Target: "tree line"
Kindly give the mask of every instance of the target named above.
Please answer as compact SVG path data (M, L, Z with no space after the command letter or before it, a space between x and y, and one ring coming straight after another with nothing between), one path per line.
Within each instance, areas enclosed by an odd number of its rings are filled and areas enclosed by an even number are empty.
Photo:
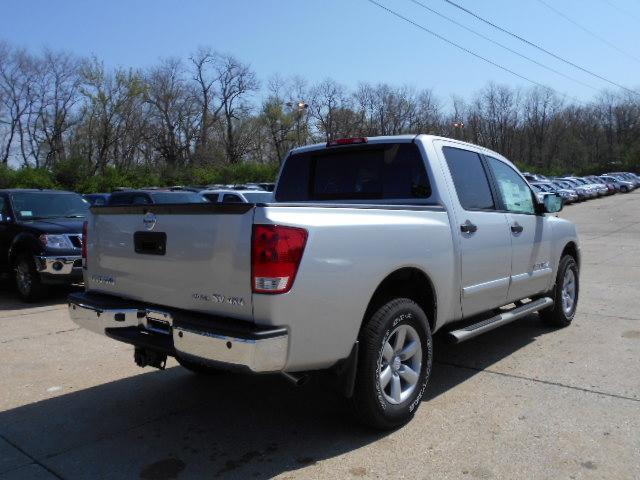
M469 98L456 96L443 100L430 89L365 82L351 89L331 79L311 84L301 77L274 77L262 83L250 65L233 56L202 47L185 59L168 58L146 69L108 68L98 58L81 58L68 53L45 50L36 54L0 42L0 165L7 184L7 178L41 178L69 188L90 189L116 182L133 186L181 182L202 183L212 180L261 179L273 176L287 151L296 146L343 137L427 133L463 139L496 150L525 168L546 173L585 173L615 169L639 170L640 162L640 98L628 93L603 91L587 104L575 104L550 89L538 87L523 89L490 83Z

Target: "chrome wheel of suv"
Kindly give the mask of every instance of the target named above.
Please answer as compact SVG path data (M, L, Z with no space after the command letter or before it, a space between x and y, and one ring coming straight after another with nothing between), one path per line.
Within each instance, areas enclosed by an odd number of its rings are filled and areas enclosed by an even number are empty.
M16 284L19 291L23 296L28 296L31 291L33 283L30 268L28 264L25 260L21 260L16 267Z
M378 363L380 385L385 400L391 404L399 404L406 400L414 391L420 377L422 362L422 347L419 335L412 326L405 324L395 328L384 344Z

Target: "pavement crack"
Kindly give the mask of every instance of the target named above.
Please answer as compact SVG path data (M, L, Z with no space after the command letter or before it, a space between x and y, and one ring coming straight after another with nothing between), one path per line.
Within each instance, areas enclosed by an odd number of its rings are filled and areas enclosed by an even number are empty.
M54 307L56 308L51 308L34 311L32 311L21 313L13 313L9 315L4 315L0 316L0 320L3 319L10 319L15 317L24 316L28 316L35 315L48 312L65 310L64 309L63 307Z
M81 327L77 327L75 328L69 329L52 332L45 333L45 334L29 336L13 338L11 339L0 341L0 344L4 344L11 343L15 341L25 340L29 340L48 336L77 331L81 329Z
M590 389L566 384L562 383L528 377L519 375L500 372L494 370L475 367L448 362L435 361L434 363L447 366L480 372L484 372L505 377L513 378L517 379L530 381L543 384L565 388L608 397L637 402L640 402L640 398L637 398Z
M2 434L0 434L0 438L1 438L11 446L29 458L35 464L39 466L45 470L56 478L62 480L64 480L64 478L48 466L40 461L35 457L12 441Z

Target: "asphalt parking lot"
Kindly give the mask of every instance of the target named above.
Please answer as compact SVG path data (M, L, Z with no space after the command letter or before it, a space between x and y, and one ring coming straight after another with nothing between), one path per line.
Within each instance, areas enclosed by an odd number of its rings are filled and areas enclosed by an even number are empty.
M437 357L429 390L413 422L393 433L374 433L353 424L342 402L316 382L297 389L279 376L250 377L225 374L202 379L169 361L166 372L139 368L133 363L132 348L79 329L67 318L64 291L53 295L45 304L25 306L7 289L0 290L0 480L18 479L175 478L467 478L640 479L640 196L639 192L568 206L560 215L577 222L582 242L581 296L577 315L571 327L557 332L542 326L536 314L456 347L436 341Z

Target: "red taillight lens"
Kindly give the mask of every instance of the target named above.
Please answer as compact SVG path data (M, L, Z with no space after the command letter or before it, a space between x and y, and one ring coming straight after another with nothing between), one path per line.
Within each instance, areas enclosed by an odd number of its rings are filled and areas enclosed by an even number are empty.
M88 230L88 223L86 220L83 224L82 235L82 252L83 266L86 267L87 263L87 252Z
M252 288L255 293L287 293L293 285L304 251L308 234L306 230L300 228L269 225L254 225L253 230L252 261Z
M365 137L355 137L353 138L342 138L334 140L327 142L326 147L332 147L345 145L362 144L367 143L368 139Z

